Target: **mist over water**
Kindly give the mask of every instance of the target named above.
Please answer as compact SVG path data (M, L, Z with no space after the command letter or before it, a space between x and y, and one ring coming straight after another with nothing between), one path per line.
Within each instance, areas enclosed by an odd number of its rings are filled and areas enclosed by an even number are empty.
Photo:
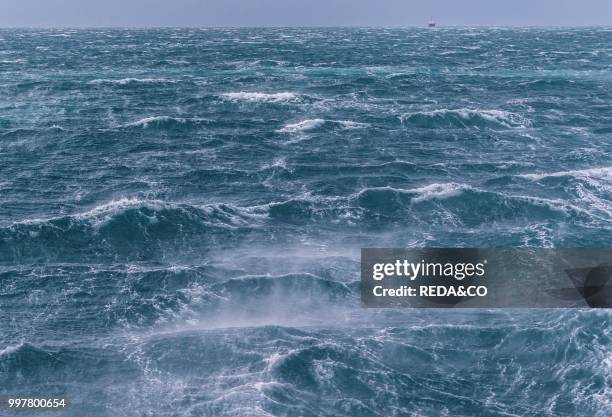
M612 413L611 315L607 310L503 310L446 311L361 309L359 287L359 251L361 247L603 247L612 245L612 31L605 29L235 29L67 30L0 30L0 394L67 395L70 416L475 416L606 416Z

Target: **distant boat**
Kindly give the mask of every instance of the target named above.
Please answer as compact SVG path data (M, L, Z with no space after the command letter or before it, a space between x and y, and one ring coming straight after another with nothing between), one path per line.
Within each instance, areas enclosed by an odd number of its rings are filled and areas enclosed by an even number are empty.
M428 27L430 28L434 28L436 27L436 23L431 18L428 23Z

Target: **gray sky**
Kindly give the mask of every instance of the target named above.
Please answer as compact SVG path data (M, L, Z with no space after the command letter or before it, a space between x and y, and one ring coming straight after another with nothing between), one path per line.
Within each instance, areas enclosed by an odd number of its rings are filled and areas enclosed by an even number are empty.
M423 26L431 16L441 25L501 25L522 26L533 25L550 26L599 25L612 26L612 0L0 0L0 27L133 26Z

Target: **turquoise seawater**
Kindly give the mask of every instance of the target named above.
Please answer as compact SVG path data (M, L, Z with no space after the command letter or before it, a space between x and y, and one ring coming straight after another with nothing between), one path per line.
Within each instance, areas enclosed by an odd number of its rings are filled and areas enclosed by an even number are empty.
M0 30L0 395L65 395L71 403L64 416L612 416L612 316L608 310L362 310L359 289L359 252L361 247L609 247L612 241L612 30L604 28L564 29L363 29L114 29Z

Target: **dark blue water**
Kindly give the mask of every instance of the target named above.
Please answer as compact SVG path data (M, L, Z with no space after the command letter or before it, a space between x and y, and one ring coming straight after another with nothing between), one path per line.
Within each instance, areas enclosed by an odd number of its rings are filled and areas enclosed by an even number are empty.
M364 247L604 247L612 245L612 29L480 29L392 30L378 29L120 30L0 30L0 394L66 395L72 403L63 416L606 416L612 415L612 317L607 310L457 311L363 310L359 298L359 248Z

